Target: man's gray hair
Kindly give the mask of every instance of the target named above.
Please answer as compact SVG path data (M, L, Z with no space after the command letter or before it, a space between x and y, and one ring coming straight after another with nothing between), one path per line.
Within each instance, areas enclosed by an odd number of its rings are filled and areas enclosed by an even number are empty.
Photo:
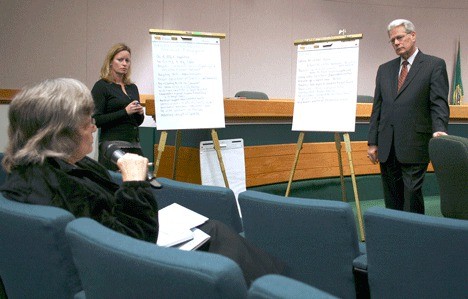
M400 26L404 26L405 30L406 33L410 33L415 31L415 27L413 23L411 21L403 19L397 19L393 21L387 26L387 31L389 34L391 30L396 27Z

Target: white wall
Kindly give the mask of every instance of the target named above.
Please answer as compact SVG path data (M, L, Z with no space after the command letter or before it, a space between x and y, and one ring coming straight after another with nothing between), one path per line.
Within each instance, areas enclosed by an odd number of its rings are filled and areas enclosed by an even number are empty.
M8 125L8 105L0 105L0 152L4 152L6 148L8 139L7 129Z
M19 88L25 84L55 77L74 77L86 83L90 89L98 77L99 69L108 49L112 44L123 41L132 48L133 72L132 77L144 95L153 93L153 78L151 58L151 44L148 30L152 28L201 31L226 33L227 37L221 45L224 96L233 96L237 90L262 90L272 98L294 98L296 48L292 43L297 39L337 35L338 30L345 28L348 34L363 33L364 37L360 44L360 56L358 82L358 94L373 95L375 75L378 65L395 57L386 34L386 25L395 18L407 18L415 23L418 36L418 45L422 51L445 59L451 81L455 57L457 40L461 39L463 80L468 83L468 63L465 58L468 51L468 1L464 0L292 0L181 0L177 1L151 0L97 0L2 0L0 4L0 88ZM0 121L0 150L4 141L3 134L7 128L3 117Z
M385 28L389 21L399 17L408 18L415 23L418 35L418 44L423 52L441 57L446 60L450 77L452 73L457 39L462 39L462 54L467 53L468 27L468 1L460 0L394 0L390 5L388 0L294 0L290 1L270 0L214 0L188 1L138 0L134 1L118 0L87 1L79 0L8 0L0 2L0 67L0 88L19 88L25 84L52 77L67 76L83 80L90 88L98 78L98 73L105 53L112 44L122 41L128 43L133 50L133 77L142 92L150 95L153 91L150 36L147 31L151 28L175 29L226 33L227 37L222 43L222 59L224 96L233 96L239 89L252 89L265 91L271 98L294 98L296 48L292 43L297 39L336 35L339 29L346 28L348 34L364 33L360 48L359 82L358 94L373 95L375 73L378 65L394 57L394 52L388 43ZM468 68L466 59L462 59L462 69ZM468 74L465 70L464 82L468 82Z

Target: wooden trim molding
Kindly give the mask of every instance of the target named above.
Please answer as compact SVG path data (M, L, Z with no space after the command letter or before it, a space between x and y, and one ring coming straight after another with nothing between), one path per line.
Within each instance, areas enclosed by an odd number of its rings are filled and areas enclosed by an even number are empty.
M14 96L15 95L19 92L19 89L0 89L0 104L9 104L9 103Z
M266 100L244 99L234 99L226 98L224 101L225 117L227 122L233 122L240 121L242 122L249 121L253 122L258 121L292 121L294 102L292 99L274 99ZM450 105L450 121L464 122L468 122L468 105ZM372 110L372 103L357 103L356 108L356 120L363 122L369 121ZM154 101L154 97L150 96L144 96L146 109L146 114L154 117L155 113Z

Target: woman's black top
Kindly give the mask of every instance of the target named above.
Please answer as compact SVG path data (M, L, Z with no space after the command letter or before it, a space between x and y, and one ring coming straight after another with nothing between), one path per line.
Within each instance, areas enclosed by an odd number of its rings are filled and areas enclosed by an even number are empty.
M126 149L125 152L129 152L144 156L139 143L139 125L141 125L144 119L144 115L136 113L128 115L125 109L127 105L133 101L139 101L139 92L137 86L134 84L125 85L126 95L122 90L120 85L101 79L95 83L91 91L95 105L95 111L93 116L96 122L96 126L100 128L99 139L98 161L108 169L116 171L118 167L104 157L105 147L105 141L122 141L129 142L133 145L130 149Z
M124 108L133 101L139 101L139 92L137 86L134 84L125 85L126 95L122 90L120 85L102 79L97 81L91 91L95 105L95 111L93 116L96 121L96 126L101 129L99 138L99 142L117 140L132 142L139 142L138 126L141 125L144 119L144 115L136 113L129 116Z

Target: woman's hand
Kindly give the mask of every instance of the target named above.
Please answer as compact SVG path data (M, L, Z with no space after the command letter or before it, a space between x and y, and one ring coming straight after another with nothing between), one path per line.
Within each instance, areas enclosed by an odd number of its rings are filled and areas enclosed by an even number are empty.
M123 181L145 181L147 177L148 173L148 159L139 155L127 153L117 160L117 165L121 172Z
M445 132L439 131L435 132L434 131L433 136L434 138L442 136L444 136L449 135Z
M144 112L143 108L138 101L134 101L127 105L125 109L128 115L134 114L136 113L141 114L145 113Z

